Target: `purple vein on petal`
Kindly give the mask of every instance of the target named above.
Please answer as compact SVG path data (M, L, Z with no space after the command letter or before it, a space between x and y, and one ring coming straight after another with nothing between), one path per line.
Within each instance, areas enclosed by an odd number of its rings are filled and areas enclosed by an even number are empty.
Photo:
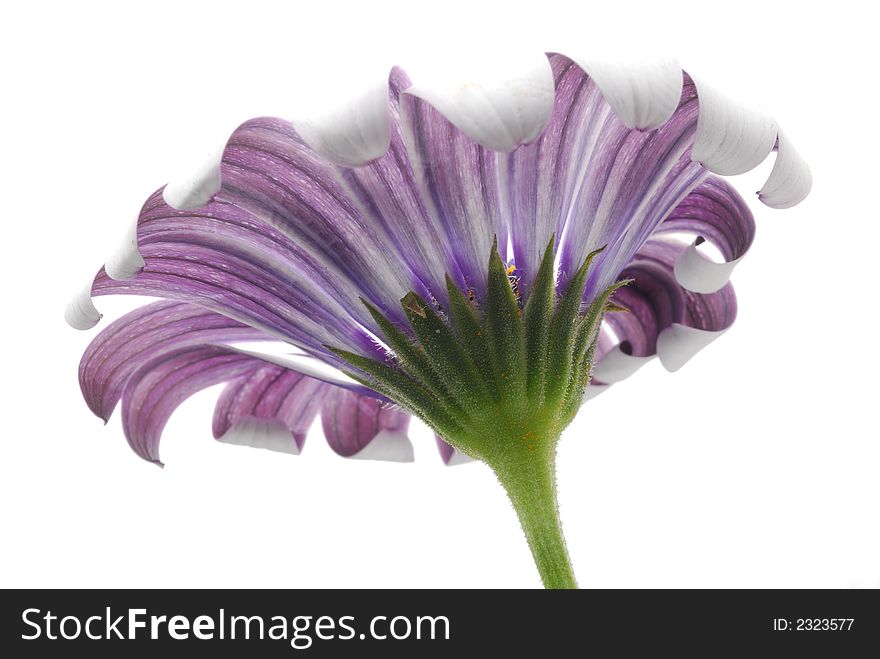
M406 434L410 420L409 414L374 398L357 394L337 387L328 390L321 412L322 425L326 439L333 450L344 457L356 457L366 451L374 441L385 439L394 444L391 455L384 455L382 459L406 461L411 460L411 450Z
M332 386L291 370L276 365L266 364L228 384L216 403L213 424L214 437L228 442L255 445L260 439L256 430L248 425L254 420L283 427L288 433L289 449L279 446L264 446L297 453L302 449L309 427L319 411L326 393ZM238 429L239 437L233 437Z
M140 365L171 349L191 344L226 343L268 339L267 334L199 306L170 301L163 301L147 305L125 315L100 332L86 349L79 366L79 380L82 393L90 409L106 422L110 417L121 396L127 377Z

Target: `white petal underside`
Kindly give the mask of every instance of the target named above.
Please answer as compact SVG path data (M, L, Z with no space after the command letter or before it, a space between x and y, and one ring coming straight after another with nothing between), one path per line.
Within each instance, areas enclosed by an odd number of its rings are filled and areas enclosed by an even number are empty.
M412 444L405 433L382 430L362 449L348 458L353 459L398 462L414 462L414 453Z
M690 327L675 323L661 331L657 339L657 354L664 368L671 372L677 371L700 351L724 333L727 330L715 331L709 331Z
M778 138L776 161L770 175L758 195L760 200L769 207L782 209L792 207L805 199L811 190L812 184L812 176L808 166L788 139L784 133L780 130Z
M96 326L101 319L102 315L95 306L91 295L92 281L90 280L76 295L71 298L66 307L64 314L65 320L72 328L80 330L87 330Z
M295 455L300 455L300 449L291 433L290 429L286 427L279 421L272 419L260 419L253 417L244 417L237 420L233 426L216 440L223 443L258 448Z
M741 261L742 257L725 262L719 263L713 261L699 251L698 246L701 241L697 240L682 251L675 263L674 272L677 281L685 288L694 292L707 294L720 290L728 281L736 265Z
M575 62L593 79L614 111L626 126L643 130L655 130L669 119L678 105L682 93L683 77L681 67L673 57L654 60L608 61L571 57Z
M223 153L223 148L218 148L208 152L190 168L184 168L182 172L168 183L163 191L163 200L170 206L178 210L192 210L206 205L221 188L221 161Z
M339 107L327 112L316 113L311 116L293 119L294 126L304 141L318 153L333 162L347 166L360 166L385 154L390 145L390 134L388 108L388 78L383 78Z
M639 369L654 358L654 356L635 356L627 354L617 345L604 355L601 360L593 369L593 377L604 383L611 384L619 382L631 376Z
M555 94L552 72L546 55L536 55L492 61L492 69L485 76L476 70L459 73L451 73L433 80L417 80L406 92L428 102L464 133L483 146L502 152L508 152L520 145L534 140L547 124L553 109Z
M736 175L751 170L763 161L773 148L777 138L777 126L774 120L759 110L737 102L698 79L694 79L700 103L696 136L692 153L693 159L701 163L712 172L723 175Z
M110 278L118 280L130 279L143 269L145 263L138 249L137 242L137 218L130 224L117 251L105 262L105 270Z

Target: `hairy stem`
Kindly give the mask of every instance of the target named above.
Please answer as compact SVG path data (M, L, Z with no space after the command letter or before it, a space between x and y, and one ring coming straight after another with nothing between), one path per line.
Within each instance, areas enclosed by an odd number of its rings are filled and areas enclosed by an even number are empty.
M523 454L523 459L512 460L493 467L516 511L545 588L558 589L576 589L577 585L563 536L558 509L555 482L555 440L544 450L537 450Z

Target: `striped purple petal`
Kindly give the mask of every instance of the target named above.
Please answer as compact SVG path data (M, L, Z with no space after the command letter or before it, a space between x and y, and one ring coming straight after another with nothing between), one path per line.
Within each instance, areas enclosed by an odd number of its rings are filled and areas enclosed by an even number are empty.
M402 97L401 118L404 137L409 148L413 168L433 224L438 229L449 252L446 270L462 290L472 289L481 300L487 284L487 256L497 235L502 255L506 252L507 237L502 219L498 188L498 161L496 152L481 145L469 137L429 103L415 95L406 94ZM438 290L444 289L441 279L436 285Z
M363 459L380 459L392 461L408 462L413 460L412 446L406 434L410 419L409 414L382 401L338 388L333 388L327 393L321 412L322 425L326 439L335 452L342 456Z
M729 183L715 176L710 176L680 203L664 221L655 229L653 237L662 237L670 233L685 233L694 236L694 242L681 252L675 263L675 274L678 281L687 289L702 293L709 293L719 290L728 280L733 269L745 255L752 243L755 233L755 222L752 214L742 198ZM720 252L725 262L717 263L703 256L696 248L703 242L708 242Z
M686 79L676 111L658 130L644 131L628 127L612 109L596 82L578 65L562 55L550 55L556 86L556 105L545 131L534 144L519 148L505 159L502 186L517 266L526 289L536 273L542 250L554 232L560 240L560 285L578 267L588 252L607 244L587 287L588 298L614 281L629 260L663 218L708 174L704 168L690 159L690 150L696 130L698 104L693 84Z
M249 212L254 220L274 228L300 247L321 273L321 279L313 279L311 285L319 290L330 289L357 321L371 325L369 316L358 301L361 296L374 301L377 307L391 317L404 319L396 302L418 282L395 251L392 242L381 225L362 213L338 182L336 167L307 146L290 123L279 119L263 118L248 121L236 130L230 138L223 155L221 188L215 198Z
M697 351L726 330L735 320L737 308L733 287L729 283L712 294L701 294L685 289L675 280L674 265L680 249L677 245L653 239L644 246L621 275L635 281L615 293L615 301L627 308L628 312L613 313L606 316L603 336L598 349L599 359L593 373L596 383L607 384L623 380L656 355L669 370L677 370Z
M225 443L244 445L297 454L301 451L308 431L319 411L328 390L333 386L275 364L266 364L227 384L216 404L213 422L213 433L215 438Z
M137 367L170 350L189 345L261 340L268 338L264 333L231 319L198 306L168 301L163 301L147 305L128 314L108 326L89 344L80 362L79 379L81 390L89 408L106 423L120 399L127 379Z
M201 305L263 331L273 337L291 342L337 366L339 361L323 345L328 343L368 355L374 354L375 344L332 293L329 285L316 285L316 281L327 282L326 272L284 235L234 205L215 200L197 211L175 211L162 201L161 192L156 192L145 204L138 222L139 252L145 263L141 271L129 279L112 279L106 271L99 272L91 292L96 296L121 293L163 297ZM358 300L349 303L361 307Z
M324 409L325 424L331 419L335 424L327 439L336 452L344 456L400 461L413 455L406 433L410 417L373 393L363 395L269 361L257 353L230 344L267 340L267 334L200 306L172 301L159 301L130 312L104 329L89 345L80 363L80 385L89 408L106 422L121 398L123 402L123 427L130 444L140 457L159 463L159 442L164 425L178 405L191 395L214 384L227 383L216 404L213 425L214 437L223 442L299 454L308 430L326 400L333 403Z
M208 387L234 379L251 371L258 366L260 360L222 346L189 346L164 353L145 363L133 372L126 381L122 396L122 423L126 438L134 452L144 459L161 465L159 454L159 443L162 431L174 410L190 396Z
M381 156L359 166L338 167L340 183L365 215L384 230L396 252L396 256L404 263L422 285L416 289L421 293L440 299L445 295L444 275L455 262L450 243L446 241L441 227L434 221L417 182L401 126L401 92L411 84L405 73L395 67L389 78L390 139L387 151Z

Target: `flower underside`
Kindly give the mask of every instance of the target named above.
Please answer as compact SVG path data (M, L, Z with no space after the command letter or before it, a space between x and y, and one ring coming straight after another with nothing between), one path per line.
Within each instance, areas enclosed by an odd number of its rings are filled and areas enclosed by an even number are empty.
M398 327L366 300L362 300L379 327L390 352L388 361L378 361L333 347L327 347L368 378L349 372L350 376L409 409L459 451L489 464L508 493L518 515L546 587L572 587L576 585L561 532L555 496L555 453L560 434L576 415L589 381L604 313L623 309L611 300L613 292L631 281L621 280L604 289L582 310L584 292L591 261L602 249L590 253L558 297L552 238L523 308L511 277L494 244L489 255L485 309L480 308L446 276L449 310L435 308L412 291L400 300L409 325L408 332Z
M593 373L592 395L622 381L655 356L672 372L732 325L737 309L729 274L750 247L756 227L750 210L733 188L715 175L743 174L776 149L776 164L758 196L768 207L787 208L804 199L811 185L809 170L774 120L732 103L667 60L650 66L605 64L553 52L495 81L435 90L394 68L384 83L387 94L371 95L322 120L290 122L266 116L245 121L205 166L155 192L145 203L120 253L109 260L64 313L73 327L90 329L102 318L91 297L121 293L166 298L123 316L95 337L80 361L79 382L89 408L106 421L120 402L125 437L138 456L158 464L161 431L176 407L194 393L221 383L227 385L215 406L213 434L220 441L298 454L317 413L330 448L343 457L408 461L414 456L406 430L410 411L433 428L444 463L455 464L466 455L488 463L511 498L546 586L575 586L556 507L555 458L558 437L578 411ZM245 346L280 340L337 371L331 374ZM717 249L724 262L714 262L696 249L704 240ZM338 376L342 368L358 382ZM517 266L505 267L508 252Z
M482 310L447 277L449 310L437 309L412 291L400 301L409 324L408 332L398 327L366 300L362 300L382 332L391 354L384 363L330 346L331 350L368 378L349 372L352 377L406 407L459 450L496 468L520 453L544 453L552 449L555 440L574 417L582 401L589 378L604 312L621 309L610 300L612 293L629 281L624 280L607 287L583 310L583 294L591 261L601 250L589 254L562 293L557 297L553 242L551 238L525 306L521 308L510 273L494 245L489 256L486 304Z

